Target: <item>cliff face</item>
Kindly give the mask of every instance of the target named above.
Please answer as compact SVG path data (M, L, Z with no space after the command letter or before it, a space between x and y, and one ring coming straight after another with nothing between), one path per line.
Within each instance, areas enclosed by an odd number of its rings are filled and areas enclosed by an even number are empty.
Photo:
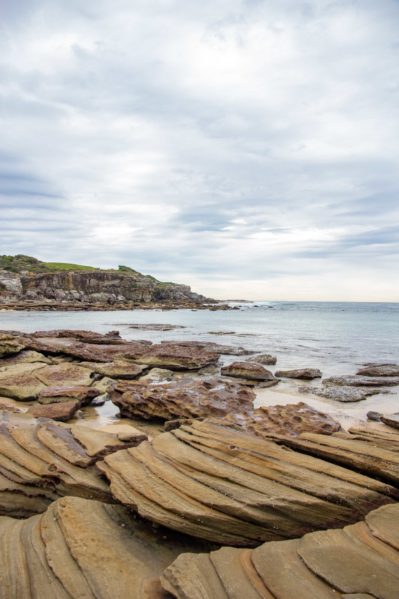
M130 303L136 304L149 303L201 304L213 301L193 292L189 286L171 283L166 283L124 267L119 270L105 270L97 269L85 270L77 265L61 265L48 267L47 263L34 262L33 270L19 270L20 257L18 255L11 265L1 258L15 258L0 256L0 298L3 303L14 301L72 303L115 305ZM26 259L23 263L25 267Z

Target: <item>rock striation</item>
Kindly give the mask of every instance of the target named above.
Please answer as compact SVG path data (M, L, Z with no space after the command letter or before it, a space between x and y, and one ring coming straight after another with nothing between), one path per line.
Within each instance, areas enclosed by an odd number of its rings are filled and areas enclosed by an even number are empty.
M255 549L239 549L225 547L207 554L182 554L165 570L160 579L163 592L159 598L172 597L176 599L293 599L333 599L339 597L357 599L375 598L384 599L397 599L399 586L399 505L388 505L372 511L362 521L339 530L329 530L307 534L301 539L265 543Z
M251 547L268 540L279 540L298 537L313 530L340 527L360 519L373 508L392 502L399 497L399 491L391 484L341 466L293 450L288 446L280 445L215 423L194 421L190 424L157 436L152 443L144 442L137 447L115 452L97 463L97 467L109 479L113 496L148 520L192 536L225 545ZM329 439L328 435L318 435ZM299 437L288 439L296 441Z
M59 499L50 505L46 512L23 521L0 516L0 599L69 599L73 598L96 599L156 599L154 580L183 552L208 550L205 546L192 541L180 539L165 531L160 535L140 521L132 519L125 508L73 497Z
M27 414L20 414L3 411L0 415L0 514L24 517L43 511L51 501L65 495L72 495L109 502L112 500L107 484L103 481L94 465L96 461L108 453L135 445L145 439L145 435L140 434L126 442L119 439L117 435L98 431L77 425L67 426L42 417L37 419Z
M261 383L265 386L271 386L277 384L278 380L272 373L261 364L251 361L237 361L222 367L221 371L222 375L237 378L249 382Z
M247 413L252 411L255 394L250 390L235 384L222 382L215 378L184 378L173 380L169 382L145 382L121 383L114 387L110 397L113 403L119 407L121 415L125 417L140 417L146 419L154 419L172 420L176 418L191 418L211 416L224 416L230 413Z

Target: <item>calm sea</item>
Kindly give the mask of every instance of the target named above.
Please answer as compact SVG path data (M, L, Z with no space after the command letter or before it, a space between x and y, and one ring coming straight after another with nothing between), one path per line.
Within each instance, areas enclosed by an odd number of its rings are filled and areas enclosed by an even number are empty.
M225 344L241 345L250 349L275 354L280 368L307 367L319 367L325 375L353 373L355 368L368 361L399 361L399 303L276 302L240 303L239 310L229 311L188 310L154 311L143 310L104 312L0 312L0 329L11 329L25 331L43 330L63 328L80 328L103 332L118 328L125 339L145 338L150 340L189 339L216 341ZM141 331L129 328L129 325L138 323L160 323L180 325L186 328L166 332Z

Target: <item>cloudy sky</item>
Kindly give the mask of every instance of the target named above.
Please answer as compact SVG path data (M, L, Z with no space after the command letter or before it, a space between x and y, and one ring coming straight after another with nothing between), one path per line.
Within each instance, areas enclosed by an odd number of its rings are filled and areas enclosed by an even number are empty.
M76 262L109 267L123 263L166 280L188 283L197 291L221 298L354 300L399 301L399 1L393 0L120 0L0 0L0 254L28 253L44 260Z

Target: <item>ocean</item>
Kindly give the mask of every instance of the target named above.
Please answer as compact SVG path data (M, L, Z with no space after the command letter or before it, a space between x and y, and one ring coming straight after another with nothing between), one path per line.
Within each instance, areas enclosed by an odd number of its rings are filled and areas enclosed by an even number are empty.
M276 355L278 369L305 367L320 368L324 376L354 374L361 365L368 362L399 362L399 303L299 302L262 302L235 304L239 309L227 311L194 310L144 310L101 312L30 312L0 311L0 329L18 330L28 332L61 328L86 329L101 332L117 329L125 339L175 340L203 340L242 346L251 350ZM297 381L285 381L275 387L258 391L258 404L285 403L292 401L304 400L317 407L324 406L326 410L334 414L364 418L368 409L399 411L399 390L394 388L389 394L376 395L356 404L342 404L298 393L298 387L304 384ZM128 328L133 324L170 324L185 327L170 331L151 331ZM224 361L231 361L233 357L227 356Z

